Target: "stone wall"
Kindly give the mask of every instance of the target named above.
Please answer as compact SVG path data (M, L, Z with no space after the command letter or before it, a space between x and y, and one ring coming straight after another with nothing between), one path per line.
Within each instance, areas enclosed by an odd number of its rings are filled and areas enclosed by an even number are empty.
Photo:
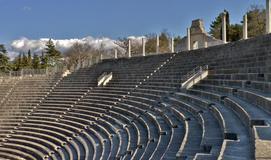
M183 54L188 56L192 56L195 58L206 58L211 59L215 57L220 58L231 58L243 56L252 55L270 54L271 54L271 34L267 34L269 35L260 36L246 40L242 40L232 43L224 44L211 47L188 51L179 52L179 54Z
M191 34L190 41L190 46L191 50L200 48L204 48L217 45L223 44L223 41L221 40L216 39L208 34L205 30L203 22L203 20L199 19L195 19L197 20L193 20L192 23L190 30L190 36ZM187 49L187 36L183 38L182 38L179 44L177 45L176 50L177 51L186 51Z

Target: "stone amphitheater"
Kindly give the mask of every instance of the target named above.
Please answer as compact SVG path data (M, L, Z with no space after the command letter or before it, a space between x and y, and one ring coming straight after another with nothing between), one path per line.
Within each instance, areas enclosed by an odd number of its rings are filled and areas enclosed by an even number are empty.
M182 52L129 58L109 59L87 68L82 68L64 77L60 73L48 76L23 77L19 79L1 79L0 84L0 159L21 160L40 160L44 159L57 160L101 160L110 159L136 160L181 159L208 160L221 159L230 160L271 159L271 34L258 37L208 48Z

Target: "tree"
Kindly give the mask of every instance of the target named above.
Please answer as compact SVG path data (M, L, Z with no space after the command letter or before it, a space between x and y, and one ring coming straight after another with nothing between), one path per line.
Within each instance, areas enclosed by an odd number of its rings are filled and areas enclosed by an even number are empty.
M0 44L0 71L6 72L7 71L10 69L9 60L9 58L7 54L7 51L4 45L2 44Z
M21 53L16 57L15 58L13 62L13 70L17 70L16 71L21 69L23 67L22 64L22 53Z
M265 9L262 7L256 5L252 5L248 11L247 13L248 23L248 36L250 37L254 37L256 36L265 34ZM229 14L227 11L223 11L226 12L227 28L227 41L236 41L242 39L242 25L240 24L230 24L229 21ZM210 27L210 31L209 33L214 37L218 39L222 39L222 30L221 26L222 22L222 13L217 17L216 17L215 21L213 21Z
M232 24L231 26L230 24L229 33L229 41L237 41L241 39L242 39L242 25L240 24Z
M21 67L22 66L24 68L28 67L28 58L24 52L22 55Z
M166 31L168 30L163 30L159 35L159 52L162 53L169 53L170 51L170 47L171 39L168 32ZM145 36L147 37L146 45L146 52L149 53L156 53L157 36L156 34L149 34Z
M44 69L48 67L48 57L46 56L45 55L43 51L42 51L40 59L41 63L41 68Z
M223 11L225 12L220 13L211 24L210 27L210 33L209 31L210 35L211 35L217 39L222 39L222 20L223 14L226 14L226 25L227 29L226 31L227 41L229 41L230 21L229 16L229 12L226 10Z
M127 56L128 56L128 45L129 47L128 42L129 42L127 38L120 38L116 41L115 42L116 46L117 45L124 50L124 53L123 54Z
M50 38L49 40L46 44L45 53L46 53L45 57L46 56L48 60L46 65L51 66L55 66L59 61L62 56L61 57L61 52L56 49L54 44L52 40Z
M64 53L68 69L72 69L72 67L76 67L78 64L81 65L88 63L91 61L93 61L93 59L98 57L101 52L102 52L102 49L100 49L101 51L99 51L96 49L87 44L75 43L73 46Z
M155 53L156 51L156 34L150 34L146 35L147 39L146 44L146 53Z
M32 66L32 57L31 52L32 51L28 50L27 57L27 67L31 68Z
M174 48L175 48L180 44L182 39L180 38L182 37L178 36L174 38Z
M159 37L159 52L162 53L169 53L170 51L170 41L171 43L169 33L165 30L162 32L161 33Z
M143 48L142 43L142 39L141 38L139 39L131 39L131 54L135 56L140 55L142 55L142 46Z
M40 57L36 54L34 54L32 62L32 68L37 69L41 68L40 67L40 62L41 64L40 59Z
M265 13L265 9L262 7L256 5L252 5L247 13L248 23L248 36L250 37L254 37L256 36L265 34L265 18L266 20Z

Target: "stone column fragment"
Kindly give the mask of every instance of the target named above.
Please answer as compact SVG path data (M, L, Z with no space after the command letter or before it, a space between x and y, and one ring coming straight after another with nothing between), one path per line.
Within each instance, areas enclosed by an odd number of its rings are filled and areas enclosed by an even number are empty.
M190 28L187 28L187 50L190 51L191 49L191 39Z
M243 20L243 38L244 40L248 38L247 24L247 14L245 14Z

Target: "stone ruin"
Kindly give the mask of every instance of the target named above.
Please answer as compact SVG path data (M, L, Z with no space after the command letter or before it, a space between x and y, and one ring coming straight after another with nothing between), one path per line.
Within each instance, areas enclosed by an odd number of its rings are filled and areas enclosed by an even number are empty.
M218 39L216 39L208 34L205 30L204 24L202 19L195 19L197 20L193 20L192 23L190 30L190 47L192 50L202 48L206 48L212 46L223 44L223 41ZM181 43L176 47L176 51L186 51L187 49L187 36L186 36L181 39Z

